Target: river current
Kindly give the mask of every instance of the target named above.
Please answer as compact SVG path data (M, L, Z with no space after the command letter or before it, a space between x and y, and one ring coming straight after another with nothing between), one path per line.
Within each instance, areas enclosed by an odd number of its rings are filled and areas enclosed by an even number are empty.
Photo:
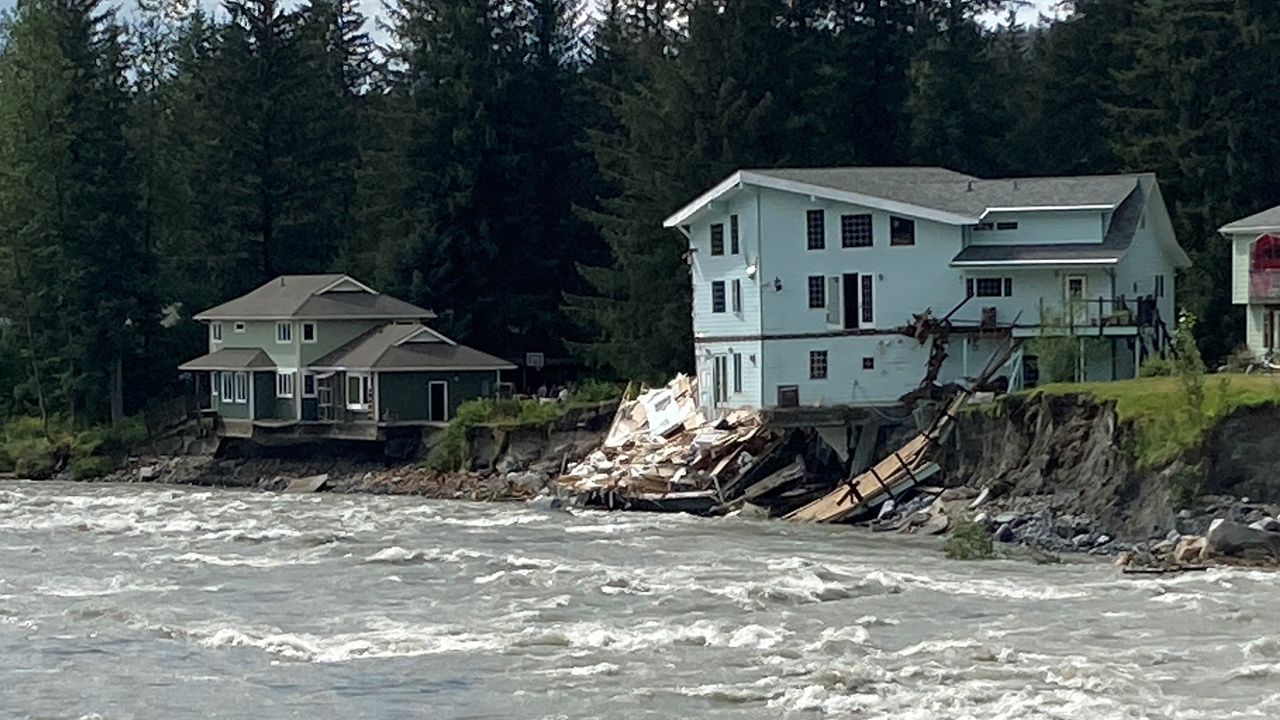
M550 512L519 505L488 505L373 496L289 495L134 486L12 482L0 484L0 718L970 718L1274 718L1280 716L1280 574L1218 570L1167 578L1131 580L1102 562L1042 566L1010 561L963 563L944 560L936 541L773 522L654 515Z

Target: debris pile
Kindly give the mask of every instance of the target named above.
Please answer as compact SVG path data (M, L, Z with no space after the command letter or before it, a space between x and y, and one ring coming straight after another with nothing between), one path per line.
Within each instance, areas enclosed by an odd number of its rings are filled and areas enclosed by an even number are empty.
M1200 570L1216 565L1224 565L1273 568L1280 565L1280 522L1270 516L1248 525L1236 521L1219 518L1213 521L1205 535L1180 535L1173 530L1166 539L1148 548L1139 548L1121 553L1115 561L1127 574L1159 574Z
M764 505L771 514L778 507L794 504L794 498L809 499L815 494L807 484L817 481L820 491L831 488L822 478L827 474L807 466L803 434L785 435L765 428L760 415L750 410L733 411L717 421L708 421L697 406L697 381L682 374L661 388L647 390L633 400L622 402L603 444L582 461L569 467L555 483L556 489L582 505L615 509L687 512L705 514L739 509L744 503Z

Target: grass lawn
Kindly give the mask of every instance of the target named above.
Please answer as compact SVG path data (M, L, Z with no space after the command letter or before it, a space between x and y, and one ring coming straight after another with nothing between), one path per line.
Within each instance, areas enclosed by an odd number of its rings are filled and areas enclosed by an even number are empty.
M1178 377L1157 377L1102 383L1064 383L1047 385L1028 392L1030 396L1042 393L1048 395L1089 395L1100 401L1113 401L1120 420L1133 422L1137 430L1135 453L1139 466L1152 467L1166 463L1199 443L1218 420L1238 408L1280 403L1280 375L1206 374L1204 378L1204 414L1200 417L1191 411L1183 384Z

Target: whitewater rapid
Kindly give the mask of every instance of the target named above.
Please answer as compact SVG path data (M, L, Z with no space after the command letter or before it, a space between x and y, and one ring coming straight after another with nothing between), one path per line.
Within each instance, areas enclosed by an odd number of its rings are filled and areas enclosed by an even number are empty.
M1280 574L1223 570L1136 581L1096 562L1043 566L1014 562L958 563L944 560L935 541L769 522L629 514L545 512L515 505L486 505L371 496L285 495L130 486L8 482L0 485L0 718L957 718L1280 718Z

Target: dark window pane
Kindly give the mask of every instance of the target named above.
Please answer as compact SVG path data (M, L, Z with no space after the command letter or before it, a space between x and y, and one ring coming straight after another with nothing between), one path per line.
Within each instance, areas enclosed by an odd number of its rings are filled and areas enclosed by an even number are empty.
M975 282L977 297L1003 297L1004 282L1001 278L978 278Z
M730 243L731 241L730 253L735 255L740 253L739 231L739 215L731 215L730 220Z
M842 247L846 248L857 247L868 247L873 245L873 231L872 216L869 214L841 215L841 229Z
M1017 230L1019 226L1018 222L1000 222L996 224L996 229L1003 231Z
M723 224L718 223L711 225L710 229L711 235L711 255L717 256L724 254L724 228Z
M807 242L808 249L812 250L825 248L825 222L823 210L808 210L806 216Z
M827 351L810 351L810 379L826 379L828 375Z
M868 324L873 323L874 316L873 307L873 277L867 273L860 276L861 284L861 318L863 323Z
M864 357L862 361L862 365L864 370L874 370L874 357Z
M1012 278L1004 278L1004 295L1007 297L1012 297L1013 293L1013 282Z
M823 276L810 276L808 279L808 308L815 309L826 307L825 288L825 280Z
M915 245L915 220L891 216L890 221L890 227L891 233L890 244L896 246Z
M722 281L716 281L712 283L712 309L713 313L721 313L725 312L726 303L725 290L725 283Z

